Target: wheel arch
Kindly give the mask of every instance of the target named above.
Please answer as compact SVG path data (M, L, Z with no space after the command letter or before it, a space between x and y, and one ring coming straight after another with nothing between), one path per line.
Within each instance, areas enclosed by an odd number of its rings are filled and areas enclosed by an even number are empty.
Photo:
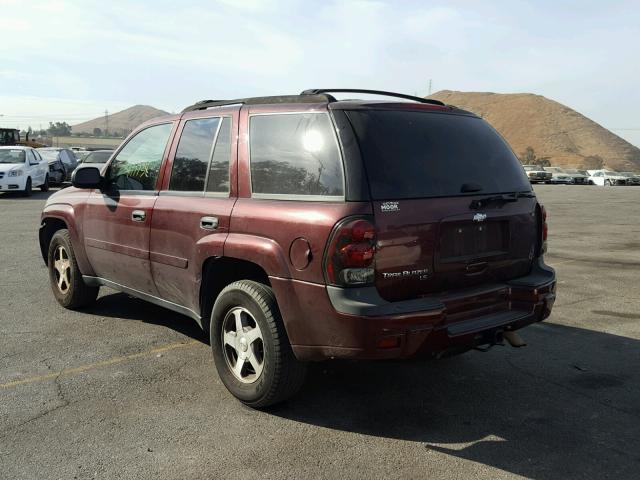
M48 253L49 245L54 234L58 231L64 229L69 229L67 224L63 219L56 217L43 217L39 231L39 241L41 253L45 265L48 265Z
M86 275L95 275L86 255L84 244L76 226L76 217L72 206L67 204L55 204L45 208L41 217L41 223L39 231L39 241L42 257L46 265L48 265L48 250L51 239L56 232L61 229L68 229L70 234L72 244L78 265L82 273Z
M220 293L225 287L234 282L240 280L252 280L265 285L271 287L268 274L263 267L256 263L251 261L233 257L221 256L223 257L209 257L203 262L202 269L202 278L200 288L200 303L201 323L204 330L208 332L209 328L209 320L215 301Z

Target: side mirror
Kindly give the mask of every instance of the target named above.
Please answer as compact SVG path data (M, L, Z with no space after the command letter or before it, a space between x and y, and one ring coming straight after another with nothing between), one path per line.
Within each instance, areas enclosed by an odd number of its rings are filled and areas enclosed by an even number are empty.
M100 174L100 170L95 167L89 167L77 168L72 174L71 181L73 186L79 188L88 189L101 188L103 184L103 179Z

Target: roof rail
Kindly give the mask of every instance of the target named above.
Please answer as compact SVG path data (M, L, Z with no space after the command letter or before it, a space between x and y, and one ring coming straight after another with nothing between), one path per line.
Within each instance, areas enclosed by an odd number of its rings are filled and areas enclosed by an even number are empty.
M255 97L241 99L227 100L203 100L196 103L183 109L182 113L199 110L206 110L207 108L234 105L248 105L271 104L296 103L328 103L336 100L331 96L324 94L313 95L293 95L277 96Z
M229 105L240 103L243 101L235 100L203 100L195 103L189 106L182 110L182 113L199 110L204 110L210 107L218 106Z
M446 106L442 101L419 97L397 93L384 91L360 89L309 89L301 92L301 95L316 95L341 92L348 93L358 93L378 95L401 98L421 103L436 104L434 105ZM331 97L330 101L335 101L330 95L327 97Z

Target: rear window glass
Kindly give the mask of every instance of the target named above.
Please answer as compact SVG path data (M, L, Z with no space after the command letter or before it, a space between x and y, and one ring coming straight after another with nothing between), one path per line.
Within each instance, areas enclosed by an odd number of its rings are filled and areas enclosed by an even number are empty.
M252 192L260 194L332 196L343 196L343 178L341 157L333 127L327 114L311 113L302 114L258 115L250 118L250 155Z
M373 199L416 198L525 191L530 191L531 187L521 165L509 147L493 128L480 118L463 115L408 111L347 111L356 133L364 159Z
M207 170L211 156L214 140L220 121L220 117L207 118L186 121L178 146L173 164L169 189L177 191L184 191L203 192L204 188Z
M229 165L231 154L231 117L224 117L218 133L211 163L209 170L207 182L207 192L228 193L230 188L229 177Z

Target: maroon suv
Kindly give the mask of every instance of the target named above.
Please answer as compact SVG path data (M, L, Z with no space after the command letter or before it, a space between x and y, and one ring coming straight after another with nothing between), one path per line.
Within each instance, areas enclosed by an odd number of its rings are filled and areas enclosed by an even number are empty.
M331 358L380 359L447 355L508 340L513 344L521 343L515 331L549 316L555 297L555 272L543 263L547 232L545 210L537 201L521 165L503 139L480 117L441 102L391 93L356 90L308 90L299 95L199 102L178 114L146 122L128 137L103 171L89 165L74 172L73 186L51 196L43 211L39 239L55 297L66 308L82 308L95 301L100 286L107 286L192 317L209 333L217 372L231 393L247 404L259 408L292 396L304 380L305 362ZM390 100L337 101L331 92L384 93Z

